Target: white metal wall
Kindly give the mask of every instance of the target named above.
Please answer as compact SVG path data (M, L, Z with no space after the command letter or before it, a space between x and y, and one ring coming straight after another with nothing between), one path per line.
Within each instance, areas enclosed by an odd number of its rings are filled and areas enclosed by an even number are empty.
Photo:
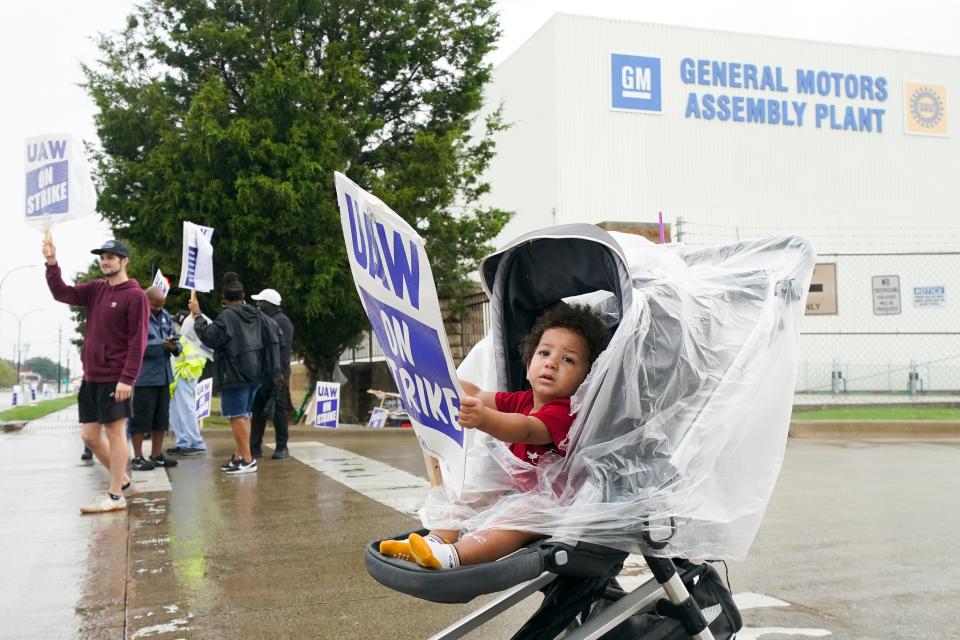
M488 87L485 103L488 114L503 104L505 121L511 127L497 138L497 155L485 177L496 191L488 203L519 212L501 233L500 238L510 239L528 230L555 224L553 213L558 180L558 110L556 106L557 61L556 22L551 20L541 28L529 42L501 64L495 71L496 81Z
M561 15L553 19L557 33L557 99L560 171L558 221L620 219L655 220L658 209L670 220L677 216L732 225L847 227L858 224L869 228L954 222L960 212L960 136L941 138L904 135L902 82L925 81L960 89L960 59L894 51ZM679 69L684 57L782 66L788 85L796 84L791 69L808 68L887 77L891 97L881 105L886 111L883 134L799 127L696 120L683 117L688 92L711 89L681 83ZM610 52L634 53L662 59L663 114L659 115L610 111ZM716 92L763 96L764 92L715 88ZM844 251L855 247L833 245L831 251ZM861 249L852 233L848 241ZM848 103L826 98L824 102Z

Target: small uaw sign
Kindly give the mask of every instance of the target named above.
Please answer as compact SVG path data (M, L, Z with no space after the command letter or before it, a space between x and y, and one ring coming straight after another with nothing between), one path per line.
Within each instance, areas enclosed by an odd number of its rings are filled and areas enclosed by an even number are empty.
M26 139L25 158L25 191L24 210L26 223L40 230L46 230L56 223L88 215L96 209L96 195L82 148L69 134L47 134Z
M183 242L180 280L179 287L202 292L212 291L214 287L212 236L215 230L212 228L183 221Z
M314 426L326 428L337 428L339 419L340 384L328 382L317 382L315 395L316 407L316 416Z
M207 378L197 383L195 390L195 413L198 421L210 416L211 410L212 388L213 378Z
M157 287L162 293L165 298L169 293L169 284L166 278L158 268L152 283L152 286Z
M897 315L901 313L901 307L900 284L899 276L893 275L888 275L884 276L872 276L873 303L873 311L875 315Z
M390 412L387 409L380 407L373 407L368 423L368 427L373 428L384 428Z
M383 350L386 362L401 396L402 405L409 415L421 447L439 460L444 482L451 491L460 494L464 482L465 444L463 431L458 422L461 390L447 341L434 281L422 238L408 224L381 201L355 184L342 174L336 172L335 180L347 253L357 289L374 333Z

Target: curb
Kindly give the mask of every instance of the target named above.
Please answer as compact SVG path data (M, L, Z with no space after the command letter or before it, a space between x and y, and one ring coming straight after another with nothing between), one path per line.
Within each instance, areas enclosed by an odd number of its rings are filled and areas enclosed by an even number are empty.
M940 440L947 439L960 439L960 421L908 420L873 421L851 420L818 420L816 421L791 421L788 436L795 438L827 438L848 439L852 438L879 439Z
M22 430L24 428L28 421L24 420L17 420L13 421L0 421L0 431L5 433Z

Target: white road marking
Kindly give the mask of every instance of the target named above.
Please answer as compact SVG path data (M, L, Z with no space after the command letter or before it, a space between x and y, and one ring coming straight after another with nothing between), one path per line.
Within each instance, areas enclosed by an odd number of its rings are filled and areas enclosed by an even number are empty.
M784 607L791 606L786 602L766 595L749 592L743 592L735 595L734 599L737 606L741 611L747 609L753 608L774 607Z
M737 635L738 640L754 640L766 635L790 635L812 637L823 637L831 635L831 632L825 629L797 628L772 627L752 628L745 626ZM742 611L753 608L778 607L789 607L790 603L770 596L749 592L743 592L734 595L734 600L738 608Z
M316 469L330 478L361 494L401 513L414 516L423 504L430 487L427 480L386 464L345 450L315 442L297 442L288 444L292 457Z
M812 637L823 637L831 635L829 631L821 629L786 628L782 627L752 628L745 627L735 635L738 640L754 640L766 635L788 635Z
M165 468L160 467L149 471L142 471L132 470L132 479L141 488L141 493L162 492L167 492L172 491L172 486Z

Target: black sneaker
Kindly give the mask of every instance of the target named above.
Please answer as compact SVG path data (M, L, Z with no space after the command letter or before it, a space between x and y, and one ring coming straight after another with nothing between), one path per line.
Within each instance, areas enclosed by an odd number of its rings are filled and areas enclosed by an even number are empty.
M282 447L277 447L272 455L272 459L285 459L289 457L289 452L286 446Z
M80 459L83 461L91 461L93 458L93 454L90 448L85 446Z
M235 463L236 464L224 472L228 475L238 475L242 474L253 473L257 471L257 463L256 459L253 459L248 463L243 462L243 460L238 458Z
M183 447L179 455L186 456L191 456L200 455L206 453L206 449L202 448L188 447Z
M176 446L167 449L165 454L172 455L182 455L184 447Z
M262 449L251 449L251 454L253 459L255 459L262 458L263 454L263 453Z
M134 470L143 471L147 471L152 470L157 466L152 462L141 457L134 458L131 465Z
M221 471L226 472L237 464L238 460L234 455L228 461L224 463L219 467Z
M150 460L155 466L160 467L167 467L165 468L175 467L178 465L178 461L171 459L167 459L162 454L158 456L152 456Z

